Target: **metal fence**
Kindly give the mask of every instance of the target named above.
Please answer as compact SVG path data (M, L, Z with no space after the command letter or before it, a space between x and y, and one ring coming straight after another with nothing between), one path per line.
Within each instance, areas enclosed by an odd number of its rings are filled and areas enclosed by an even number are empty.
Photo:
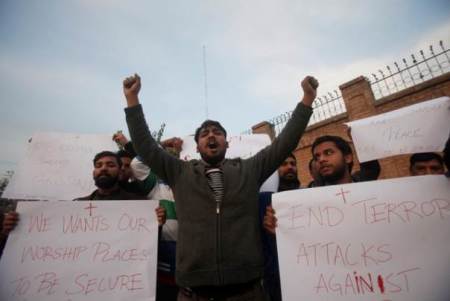
M450 71L450 50L445 47L443 41L439 41L439 46L435 49L431 44L429 47L429 55L422 50L419 51L419 55L412 53L410 63L407 59L403 58L401 63L394 62L394 67L386 66L386 70L378 70L378 73L372 73L369 80L376 100L400 91L446 73ZM312 125L340 114L346 112L346 108L341 95L338 91L334 90L333 92L317 98L313 104L314 112L309 122L308 126ZM277 136L291 116L292 110L268 120L274 127ZM244 134L251 134L252 130L248 130L241 133Z
M346 112L346 108L345 107L342 96L336 89L332 93L330 92L322 96L317 97L313 104L314 111L308 124L308 126L312 125L340 114ZM284 127L291 116L293 111L289 111L279 115L267 121L273 125L275 131L275 135L278 135ZM253 132L251 130L246 130L240 134L250 134Z
M380 69L377 73L372 73L369 79L376 100L392 94L425 81L446 73L450 71L450 50L445 47L443 41L439 41L439 46L435 48L431 45L429 47L429 53L426 53L422 50L419 51L419 55L412 53L410 59L403 58L401 63L394 62L393 67L388 65L384 71Z

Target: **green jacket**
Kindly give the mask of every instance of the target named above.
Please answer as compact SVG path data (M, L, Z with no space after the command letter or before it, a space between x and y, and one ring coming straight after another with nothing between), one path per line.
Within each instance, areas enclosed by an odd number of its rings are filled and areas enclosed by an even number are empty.
M261 185L281 164L296 147L306 127L313 110L300 103L296 108L284 129L271 145L265 148L249 159L225 159L222 163L224 178L224 197L221 203L220 214L216 214L216 204L213 193L208 185L205 173L206 163L200 160L182 161L167 153L159 147L150 134L140 105L125 109L129 130L135 149L144 162L164 181L170 185L173 191L179 226L177 246L176 275L177 285L185 287L192 287L208 285L218 286L232 284L243 283L263 277L263 260L261 238L261 226L258 211L258 192Z

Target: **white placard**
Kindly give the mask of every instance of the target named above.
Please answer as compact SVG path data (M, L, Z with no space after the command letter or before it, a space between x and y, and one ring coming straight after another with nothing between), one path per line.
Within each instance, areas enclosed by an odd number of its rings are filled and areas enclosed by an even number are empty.
M439 152L443 150L450 133L450 97L441 97L435 99L406 107L390 112L347 123L351 128L351 133L358 157L359 161L363 162L395 155L425 152Z
M156 216L154 211L157 205L156 201L73 201L51 202L37 201L35 202L19 202L17 209L20 215L20 221L16 229L11 232L0 263L0 300L18 301L29 300L37 301L114 300L155 300L157 244L158 229Z
M245 159L252 156L265 147L271 144L271 141L269 136L265 134L253 134L249 135L229 136L227 139L229 146L226 153L226 158L235 158L239 157ZM180 154L180 158L187 161L193 159L201 159L200 155L197 151L197 145L194 139L194 136L187 136L183 138L182 150ZM261 192L266 191L276 192L278 190L279 180L278 174L276 171L264 182L260 189Z
M277 241L283 301L307 300L329 300L337 301L352 300L435 301L450 300L450 180L440 175L402 178L290 191L273 195L273 202L278 218Z
M93 159L96 153L106 150L111 151L117 151L117 145L112 140L110 135L84 135L61 133L37 133L32 137L31 142L28 143L25 157L20 162L17 170L12 178L3 195L4 198L27 199L58 200L72 200L78 197L84 196L89 194L96 189L93 179L92 173L93 169Z

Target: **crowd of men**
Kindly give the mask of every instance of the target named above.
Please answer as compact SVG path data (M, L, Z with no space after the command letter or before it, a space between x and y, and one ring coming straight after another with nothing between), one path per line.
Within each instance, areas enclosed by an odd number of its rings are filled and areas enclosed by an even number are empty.
M154 199L162 200L155 213L162 228L157 260L170 267L169 271L158 271L157 300L281 300L281 295L275 234L276 214L271 205L271 193L260 193L259 188L271 174L278 170L279 180L278 192L289 190L376 180L380 173L380 164L376 161L361 163L359 171L353 173L354 157L350 144L342 137L328 135L318 137L311 146L312 158L308 166L313 181L303 188L299 180L297 158L292 154L305 130L312 112L312 105L317 93L318 81L308 75L302 82L303 98L293 112L292 117L283 130L270 146L248 159L225 159L228 146L226 131L219 122L206 119L195 132L195 140L201 160L181 161L178 156L182 145L181 139L173 138L158 144L150 134L138 96L142 84L138 74L124 79L123 86L127 107L125 111L131 142L120 132L115 133L113 138L121 148L120 152L105 151L98 153L93 160L93 177L97 189L87 196L79 197L75 201L92 200L131 200ZM448 142L443 157L436 153L412 154L410 162L410 175L445 174L445 164L449 168ZM1 236L6 237L19 221L19 215L13 211L5 215L2 223ZM176 216L176 223L165 223L171 216Z

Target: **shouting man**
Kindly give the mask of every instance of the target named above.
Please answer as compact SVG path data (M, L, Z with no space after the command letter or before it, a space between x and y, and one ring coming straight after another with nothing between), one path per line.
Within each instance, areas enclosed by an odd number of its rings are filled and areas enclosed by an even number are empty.
M270 146L248 159L224 159L228 146L226 131L219 122L208 120L201 124L194 134L201 160L181 161L160 148L150 134L138 97L141 86L139 75L135 75L124 80L123 87L128 106L125 110L129 129L136 152L149 167L164 181L170 185L174 194L179 227L176 260L176 280L181 289L177 300L208 300L216 298L222 300L237 300L241 298L248 300L265 300L267 296L260 285L264 270L258 209L258 192L261 185L281 164L295 148L305 129L312 113L312 103L316 96L317 81L311 77L307 77L301 82L304 94L302 102L298 104L285 128Z

